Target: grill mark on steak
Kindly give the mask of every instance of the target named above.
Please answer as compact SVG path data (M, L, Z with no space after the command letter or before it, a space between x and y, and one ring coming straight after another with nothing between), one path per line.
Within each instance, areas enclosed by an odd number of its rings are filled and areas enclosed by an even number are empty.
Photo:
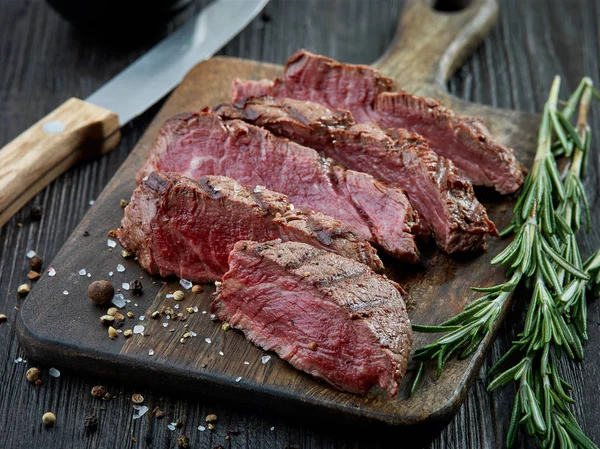
M262 243L243 241L236 244L230 256L230 270L225 274L210 311L234 328L243 332L248 340L265 350L271 350L295 367L323 380L338 389L362 394L377 384L391 396L397 395L399 382L405 373L412 340L412 332L400 290L383 276L375 274L363 265L342 257L319 250L302 243L277 241Z
M214 108L215 113L228 119L240 119L267 129L275 134L314 148L351 169L363 169L383 182L403 188L420 217L427 232L433 232L438 247L449 253L485 248L485 234L498 235L495 226L488 218L485 209L476 198L470 181L459 174L451 161L435 154L422 136L403 129L391 129L385 132L377 125L372 123L356 124L350 112L333 110L319 104L287 98L253 97L234 105L225 104Z
M513 150L494 141L484 123L476 118L459 116L447 109L439 102L430 98L419 97L397 89L393 80L384 77L369 67L360 65L342 64L332 59L301 50L289 58L284 69L284 77L273 80L249 81L235 80L232 87L232 99L234 103L250 97L268 95L276 97L287 97L319 103L332 108L349 110L358 122L376 122L383 128L404 128L420 134L427 138L432 149L441 156L448 158L477 185L493 187L502 194L511 193L517 190L523 182L523 168L517 161Z
M118 236L123 247L137 254L140 265L151 274L165 276L175 275L196 282L218 281L227 270L229 253L238 240L251 239L262 241L277 239L301 241L320 249L334 252L366 265L378 272L383 271L383 265L370 243L357 237L339 221L320 213L291 210L287 196L263 188L259 191L243 187L233 179L219 176L208 176L200 178L197 182L176 174L165 174L153 172L136 189L129 204L125 209Z
M414 263L420 259L411 229L418 224L418 219L404 192L397 188L383 185L369 175L336 167L331 160L323 157L314 150L275 136L266 130L238 120L223 120L217 115L207 112L180 115L166 122L161 129L150 151L146 162L135 177L138 182L151 171L174 172L192 178L208 175L222 175L232 177L245 186L263 185L270 189L287 195L293 204L301 209L320 211L340 220L359 237L372 241L391 255L407 262ZM369 221L365 220L359 211L358 206L368 215ZM373 197L366 203L366 191Z

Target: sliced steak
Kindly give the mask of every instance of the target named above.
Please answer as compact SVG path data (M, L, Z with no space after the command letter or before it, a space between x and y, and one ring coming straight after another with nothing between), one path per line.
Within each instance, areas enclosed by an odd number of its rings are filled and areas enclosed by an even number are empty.
M399 186L406 191L422 222L434 235L437 245L447 253L485 248L485 234L498 235L495 226L488 218L484 208L475 197L472 185L469 180L459 175L453 163L430 150L426 140L417 134L400 129L383 132L379 126L371 123L355 124L352 115L348 111L333 110L319 104L286 98L275 99L267 96L250 98L235 105L221 105L214 109L215 113L229 119L240 119L265 128L276 134L320 151L351 169L366 171L385 183Z
M152 275L168 276L173 275L196 282L206 282L220 280L227 270L229 253L237 241L250 239L262 242L276 239L300 241L321 249L330 251L365 264L375 271L381 271L383 266L373 247L367 241L359 239L337 220L319 213L291 210L287 196L264 189L249 189L242 186L233 179L219 176L205 176L196 181L174 174L164 174L153 172L138 187L125 211L118 234L122 246L137 255L140 265Z
M268 189L286 194L294 206L304 210L316 210L338 219L359 237L375 243L397 258L410 262L418 261L418 253L411 230L417 223L417 216L405 195L400 189L381 184L369 175L347 172L333 165L331 160L322 157L314 150L275 136L267 130L236 120L223 120L215 114L203 112L182 115L167 121L162 127L145 164L136 177L138 183L152 171L175 172L194 179L208 175L219 175L228 176L247 186L263 185ZM378 196L365 205L363 196L366 191L376 192Z
M476 184L493 187L500 193L510 193L516 191L523 182L522 168L517 161L513 150L495 142L482 121L475 118L458 116L435 100L416 96L396 89L394 82L367 66L346 64L301 50L292 56L286 63L283 78L278 78L273 81L233 81L232 98L234 103L252 96L269 95L276 97L287 97L319 103L332 108L349 110L358 122L376 122L383 128L404 128L418 133L427 138L432 149L441 156L448 158Z
M412 340L412 332L404 303L398 286L381 275L377 275L364 265L302 243L277 241L264 243L244 241L236 244L229 258L230 269L225 276L210 310L219 318L242 332L250 341L265 350L274 352L297 368L324 380L336 388L362 395L377 384L391 396L397 395L398 384L405 372Z

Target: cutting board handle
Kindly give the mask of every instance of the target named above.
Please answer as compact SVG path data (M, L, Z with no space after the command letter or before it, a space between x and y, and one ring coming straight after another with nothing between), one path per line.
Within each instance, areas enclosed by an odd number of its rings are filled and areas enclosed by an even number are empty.
M445 88L446 82L489 32L496 20L499 8L497 0L408 0L400 18L397 34L392 46L374 65L379 70L387 76L395 78L403 88L426 83ZM461 7L464 9L453 11L446 10Z

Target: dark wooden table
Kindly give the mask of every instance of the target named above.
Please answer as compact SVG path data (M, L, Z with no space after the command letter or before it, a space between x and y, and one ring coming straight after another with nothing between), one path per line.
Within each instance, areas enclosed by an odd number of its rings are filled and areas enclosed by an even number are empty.
M69 171L43 191L0 230L0 312L8 315L8 321L0 325L0 448L118 448L135 447L174 448L179 435L188 435L191 448L342 448L408 447L413 435L381 435L379 429L354 428L308 416L280 416L264 410L204 397L188 397L168 391L154 391L80 376L75 372L62 372L59 378L52 378L44 366L43 385L36 388L25 380L25 373L34 361L15 363L18 358L28 359L15 338L14 325L20 303L16 291L28 271L26 252L33 248L49 262L128 154L156 112L159 104L125 127L119 148L101 159ZM208 2L199 0L158 30L125 38L115 36L114 29L100 34L75 31L41 0L3 0L0 4L0 147L70 96L86 97ZM554 73L563 76L563 85L571 90L585 73L598 81L600 0L502 0L500 20L487 40L450 82L450 91L469 100L526 111L540 111ZM364 0L273 0L261 15L224 49L221 54L281 63L300 46L347 62L370 63L380 55L392 39L402 1ZM458 415L443 431L430 430L432 441L425 446L433 448L503 448L514 390L510 387L489 395L485 390L489 365L506 349L514 328L509 324L519 319L519 311L514 311ZM575 414L592 440L600 444L600 393L596 376L600 371L600 306L590 301L588 359L581 365L565 364L566 378L574 384ZM600 153L596 144L586 185L594 212L592 233L582 239L584 256L600 243L600 222L597 177ZM164 419L132 419L131 394L141 392L151 410L157 405L167 413ZM90 389L101 383L120 398L105 403L90 396ZM215 432L197 430L209 412L219 416ZM83 423L87 415L96 415L100 421L96 433L87 433ZM41 417L47 410L57 414L56 427L44 429ZM30 218L33 205L44 208L39 222ZM600 131L597 109L592 114L593 131ZM171 432L166 425L179 419L184 426ZM533 443L522 437L516 446L529 448ZM240 432L227 440L228 429Z

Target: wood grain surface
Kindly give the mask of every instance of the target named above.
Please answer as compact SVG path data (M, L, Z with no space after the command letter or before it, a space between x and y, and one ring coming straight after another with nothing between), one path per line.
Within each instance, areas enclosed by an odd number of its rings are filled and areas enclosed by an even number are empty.
M159 404L168 412L164 421L131 420L131 405L127 398L134 390L128 387L109 385L122 398L105 404L93 400L88 392L97 379L83 379L71 373L52 380L45 374L46 385L35 390L22 379L27 366L12 361L21 354L11 331L15 313L10 309L8 324L0 326L0 338L6 338L2 378L1 431L7 447L124 447L133 434L137 441L130 446L172 447L181 431L189 436L193 447L211 447L221 444L233 447L389 447L374 431L362 436L347 429L337 429L299 413L297 418L282 417L251 407L241 409L225 400L189 399L169 393L169 388L153 393L141 389L149 404ZM551 3L546 11L536 1L519 3L503 2L500 23L472 61L450 81L451 90L464 98L531 111L539 108L554 71L565 76L569 87L573 87L582 73L597 73L596 15L599 5L575 2ZM272 3L267 10L268 19L257 20L226 49L225 53L279 62L299 46L352 62L370 62L380 55L392 36L399 3L377 2L380 8L366 8L363 2L335 2L317 11L313 2L286 2ZM16 305L16 286L23 281L26 270L25 251L33 247L47 259L52 257L77 222L144 127L151 114L146 115L124 130L124 140L117 152L99 161L72 171L43 192L35 201L43 203L46 210L40 223L30 221L26 209L2 229L2 286L5 290L5 310ZM485 368L456 419L439 435L428 432L434 439L430 447L500 447L505 433L512 391L506 390L489 396L485 390ZM3 142L15 136L41 115L39 108L26 109L34 98L28 90L34 90L43 74L30 65L31 60L44 61L49 52L26 53L17 42L5 47L6 35L1 33L2 51L8 48L6 60L16 61L0 74L2 106L14 104L10 110L1 110L8 117L30 111L24 122L5 120L0 125ZM77 52L92 45L101 61L103 49L91 40L78 41L72 36L61 34L61 22L49 20L45 5L34 3L17 5L8 4L8 15L19 31L17 17L25 17L22 34L44 22L43 33L57 33L59 43L66 41L73 47L72 62L50 60L45 63L58 69L81 70ZM594 440L599 441L592 423L599 412L593 373L597 372L598 341L597 308L593 304L590 315L590 342L584 376L579 367L568 368L569 377L580 385L588 383L585 398L580 387L575 393L579 403L576 413ZM94 81L91 74L88 88L92 90L143 49L142 45L125 54L111 73L109 64L98 63L106 73L103 79ZM216 412L221 420L214 433L196 431L204 414ZM83 430L83 419L91 410L100 415L100 429L88 436ZM49 431L42 429L39 418L45 409L52 409L59 418L57 427ZM65 86L58 83L45 99L46 112L63 100L60 95ZM57 332L65 332L73 318L63 312L56 314ZM165 425L171 420L182 419L185 423L182 430L170 432ZM76 91L81 77L66 76L66 88ZM494 350L493 358L504 346L511 329L509 325ZM596 232L585 240L587 253L599 240ZM224 440L229 425L237 426L241 434ZM587 183L595 205L595 176L590 176ZM554 32L548 35L544 23L551 24ZM582 40L585 52L575 45ZM599 165L594 157L594 173ZM359 48L351 42L364 43ZM316 32L306 34L307 27Z

